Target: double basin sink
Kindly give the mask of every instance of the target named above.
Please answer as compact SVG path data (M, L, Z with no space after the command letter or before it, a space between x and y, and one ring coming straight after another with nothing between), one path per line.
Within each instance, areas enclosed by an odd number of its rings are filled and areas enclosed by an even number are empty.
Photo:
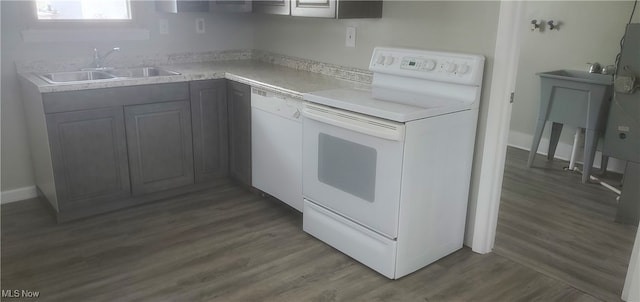
M87 70L67 72L60 72L40 74L39 77L49 83L54 84L77 82L92 82L112 79L127 78L140 78L164 76L180 75L180 73L156 67L140 67L138 68L110 69L106 70Z

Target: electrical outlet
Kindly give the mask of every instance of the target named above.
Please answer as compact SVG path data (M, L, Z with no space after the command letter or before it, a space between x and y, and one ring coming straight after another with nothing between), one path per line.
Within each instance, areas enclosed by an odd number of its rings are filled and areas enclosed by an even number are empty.
M196 32L200 34L206 33L205 32L205 23L204 18L196 18L196 23L195 21L196 27Z
M168 20L166 19L159 19L158 23L159 31L160 34L164 35L168 34L169 30Z
M355 47L356 43L356 28L354 27L347 27L346 32L346 47Z

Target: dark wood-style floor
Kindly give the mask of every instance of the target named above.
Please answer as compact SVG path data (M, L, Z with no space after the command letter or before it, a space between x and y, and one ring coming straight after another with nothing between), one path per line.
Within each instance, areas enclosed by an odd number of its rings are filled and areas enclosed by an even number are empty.
M548 161L542 156L537 156L532 169L526 169L528 151L509 148L507 156L494 252L564 282L597 298L609 301L615 301L620 299L637 227L615 223L616 207L616 194L598 184L582 184L580 174L563 170L569 163L560 160ZM620 176L609 173L604 176L609 184L620 184Z
M228 182L222 182L214 189L70 223L56 224L39 199L1 205L1 286L3 290L20 289L39 291L41 301L469 301L598 301L602 296L573 284L569 279L553 274L547 267L514 257L520 249L525 256L549 247L535 248L528 242L522 247L504 248L510 245L507 236L515 236L507 225L516 226L512 220L535 218L530 208L521 212L510 199L518 199L518 193L506 193L501 212L495 253L478 255L465 248L429 266L399 280L391 281L301 231L302 218L300 214L272 199L262 198ZM626 248L634 230L622 226L626 233L583 234L585 238L619 237L621 242L602 246L600 267L620 269L621 263L611 264L629 254ZM526 169L511 160L514 155L510 150L505 185L513 178L517 182ZM558 192L566 186L566 181L552 181L538 185L534 195L548 196L539 192ZM526 227L549 224L560 233L560 227L567 219L558 221L545 217L539 217ZM597 250L571 246L577 253L573 258L582 259ZM543 237L540 241L549 240L543 228L525 229L519 232L530 231ZM545 169L533 169L531 177L540 178L551 172ZM602 220L612 212L609 206L601 206L603 213L594 216ZM564 210L573 222L581 211ZM591 212L598 212L600 207L590 204ZM601 224L601 222L583 221L582 225ZM602 291L608 291L607 281L602 281ZM568 242L575 245L581 240L576 238ZM580 201L566 202L577 207ZM532 183L544 181L538 179L527 181ZM614 273L616 285L619 273Z

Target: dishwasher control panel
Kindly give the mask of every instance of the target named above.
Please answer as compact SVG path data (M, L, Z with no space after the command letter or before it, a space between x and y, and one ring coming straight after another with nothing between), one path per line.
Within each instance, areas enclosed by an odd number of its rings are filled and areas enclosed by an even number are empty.
M301 116L302 105L302 101L294 98L288 97L277 93L253 87L255 88L252 88L251 103L252 108L264 111L287 119L299 121Z

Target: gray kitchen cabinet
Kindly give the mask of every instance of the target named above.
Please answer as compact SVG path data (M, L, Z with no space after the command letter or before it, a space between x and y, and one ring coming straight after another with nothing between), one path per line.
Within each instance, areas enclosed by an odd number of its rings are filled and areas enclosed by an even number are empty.
M99 109L47 114L46 119L50 144L53 172L58 199L65 202L58 203L61 211L72 208L92 205L129 197L131 193L130 188L128 162L123 112L121 106Z
M228 133L225 123L227 111L225 104L226 83L221 79L212 86L202 87L201 91L194 90L194 98L190 99L190 82L179 82L41 93L38 87L28 80L23 78L23 91L37 190L50 207L58 222L81 218L155 201L215 186L218 181L204 177L200 183L194 183L194 144L192 139L191 100L198 104L198 94L202 103L194 113L200 118L208 119L212 110L219 110L221 119L210 121L199 120L203 132L195 131L203 143L212 145L217 138L224 144ZM213 167L205 156L219 156L211 154L212 148L208 146L199 150L206 152L202 167ZM217 134L207 126L218 122L222 125ZM218 102L218 109L203 101L209 98ZM222 158L216 159L224 162L224 152L220 151ZM226 173L226 168L221 166L222 173ZM213 139L207 136L221 136ZM222 151L226 145L220 145Z
M199 183L220 177L228 176L229 172L229 164L228 141L229 136L227 112L226 80L222 79L212 80L195 81L190 83L190 98L192 118L193 145L195 182Z
M345 19L350 18L382 18L382 0L360 1L362 0L291 0L291 16L315 17Z
M209 1L205 0L158 0L155 2L156 6L156 11L161 12L175 13L184 12L209 12Z
M263 0L261 1L253 1L253 12L260 13L278 15L291 15L291 0Z
M246 185L251 185L251 90L250 86L245 84L229 81L227 87L228 110L229 126L229 173L232 178Z
M213 12L218 12L239 13L250 13L252 10L252 0L214 0L210 2L210 10Z
M194 175L190 104L189 100L176 101L130 106L125 106L124 111L132 190L133 195L140 195L179 187L194 183Z

